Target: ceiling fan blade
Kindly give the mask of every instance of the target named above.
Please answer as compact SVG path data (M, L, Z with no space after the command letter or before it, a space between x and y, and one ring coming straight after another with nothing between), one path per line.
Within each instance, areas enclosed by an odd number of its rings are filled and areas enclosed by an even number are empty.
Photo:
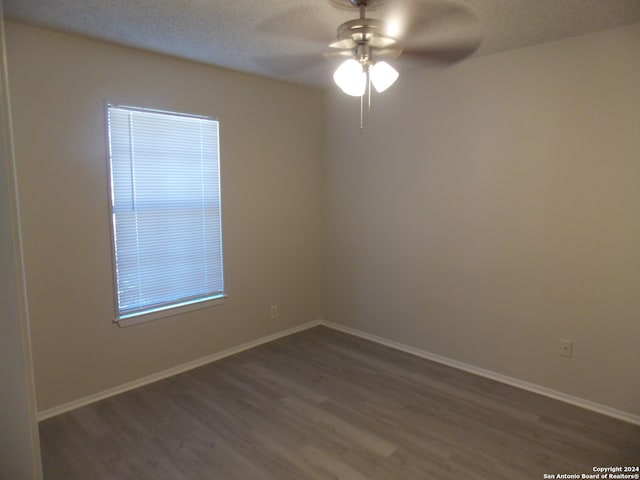
M330 44L329 45L330 48L343 49L352 49L356 48L357 44L353 39L349 38L341 40L339 40L334 42Z
M465 41L469 39L473 41L480 41L482 37L481 26L477 18L468 7L445 0L416 1L400 0L389 9L385 17L390 35L401 39L401 43L408 49L418 49L432 46L434 42L458 40Z
M304 53L302 54L297 54L274 56L267 56L258 58L254 58L254 62L269 72L280 75L290 75L303 72L319 64L324 63L322 54L318 53Z
M381 37L383 36L379 37L372 37L368 42L371 47L378 48L382 48L389 47L397 43L397 39L386 37Z
M258 24L257 29L263 32L282 37L293 38L297 40L305 40L313 42L320 43L325 46L335 39L336 23L332 14L330 5L323 9L315 6L298 6L291 9L282 14L271 17Z
M397 44L393 46L373 49L372 55L374 60L381 59L388 59L395 58L399 56L403 53L403 48Z
M351 49L347 49L339 50L333 50L327 51L323 53L324 58L328 60L340 60L354 57Z
M444 66L456 63L472 55L478 48L481 42L475 40L474 42L460 43L456 45L450 45L448 46L442 45L417 49L406 48L403 52L395 61L399 69L405 71L421 67L434 66Z

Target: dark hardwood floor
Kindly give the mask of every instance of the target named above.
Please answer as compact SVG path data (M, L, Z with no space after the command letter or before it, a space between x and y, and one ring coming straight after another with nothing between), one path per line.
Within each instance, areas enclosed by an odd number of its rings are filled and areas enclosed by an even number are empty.
M328 328L317 327L150 385L101 401L40 423L45 479L228 480L292 479L399 480L419 479L456 480L544 479L543 474L592 474L595 466L640 465L640 428L623 422L381 346Z

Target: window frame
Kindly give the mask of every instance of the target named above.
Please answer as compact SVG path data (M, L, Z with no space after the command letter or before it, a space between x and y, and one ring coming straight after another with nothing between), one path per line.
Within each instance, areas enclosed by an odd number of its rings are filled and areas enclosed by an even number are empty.
M189 312L221 305L227 298L224 270L224 247L222 221L222 195L220 149L220 121L217 117L150 108L105 101L103 116L105 123L106 157L109 229L110 237L111 263L113 292L113 322L121 327L129 326L183 314ZM220 225L221 265L223 292L194 299L183 300L122 314L120 312L120 308L118 288L118 272L116 248L116 225L114 211L114 189L112 173L111 142L111 131L109 123L110 108L118 108L149 113L153 113L214 121L218 123L218 186Z

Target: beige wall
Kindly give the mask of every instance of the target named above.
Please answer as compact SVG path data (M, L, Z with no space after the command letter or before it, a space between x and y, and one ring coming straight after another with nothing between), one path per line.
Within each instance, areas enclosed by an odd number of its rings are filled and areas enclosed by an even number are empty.
M12 148L9 93L7 79L2 0L0 0L0 229L0 458L0 479L13 479L37 480L42 478L38 432L37 427L29 334L25 302L25 293L16 198L15 165Z
M405 75L383 96L376 96L363 137L358 134L358 102L336 94L329 97L327 110L328 160L325 201L326 229L326 319L454 359L639 415L640 411L640 347L640 41L640 24L471 60L440 71L420 71ZM561 337L575 341L573 360L558 356Z
M640 389L638 382L640 319L640 85L639 25L472 60L444 70L407 73L384 96L377 96L363 136L358 135L358 100L323 92L8 22L7 29L15 135L38 406L44 410L319 317L491 370L639 415ZM109 236L104 101L218 116L221 120L225 263L229 300L221 306L124 329L112 325L113 295ZM574 359L559 357L559 338L575 340ZM280 319L268 319L268 305L280 304Z
M7 36L25 256L32 329L33 357L39 410L44 410L320 317L321 312L322 224L323 95L320 91L197 64L14 23L7 22ZM221 120L221 151L226 285L229 298L224 305L123 329L112 324L114 307L109 227L104 101L215 116ZM279 304L280 318L269 320L269 304Z

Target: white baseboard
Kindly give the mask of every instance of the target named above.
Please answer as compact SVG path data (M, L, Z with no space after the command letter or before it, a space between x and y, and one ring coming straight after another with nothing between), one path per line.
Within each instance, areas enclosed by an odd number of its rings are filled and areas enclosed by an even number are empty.
M528 382L468 364L381 337L362 331L324 320L315 320L215 353L130 382L39 412L37 416L38 422L46 419L98 401L193 369L266 343L301 331L321 325L368 340L423 358L490 379L596 412L640 426L640 416Z
M37 413L37 420L41 421L72 410L98 401L187 371L238 353L260 345L322 324L321 320L315 320L281 331L260 338L192 361L144 377L64 404Z
M442 364L522 389L548 397L552 398L633 424L640 425L640 416L558 391L512 377L464 363L417 348L335 323L322 320L320 323L325 326L342 332L363 338L401 351Z

